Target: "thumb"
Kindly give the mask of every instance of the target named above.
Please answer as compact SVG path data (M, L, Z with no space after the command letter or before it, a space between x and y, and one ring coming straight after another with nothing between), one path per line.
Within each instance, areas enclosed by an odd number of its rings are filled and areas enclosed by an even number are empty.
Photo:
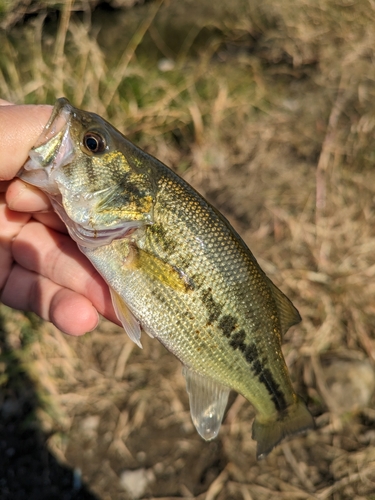
M42 105L13 105L4 100L0 100L0 181L11 180L17 173L28 158L28 153L35 143L40 135L52 112L52 106Z

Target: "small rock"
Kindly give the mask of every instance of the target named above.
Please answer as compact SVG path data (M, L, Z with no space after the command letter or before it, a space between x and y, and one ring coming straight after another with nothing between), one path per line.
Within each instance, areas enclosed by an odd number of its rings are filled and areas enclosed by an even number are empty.
M147 456L145 452L143 451L139 451L136 456L136 457L139 463L140 462L144 462Z
M98 415L90 415L81 421L80 424L82 431L89 433L94 432L96 431L99 425L100 420L100 416Z
M163 58L158 61L158 69L163 72L167 72L173 70L175 66L175 64L173 60L165 58Z
M375 388L375 375L374 370L370 362L366 360L337 360L332 362L329 366L323 368L327 387L334 402L338 409L343 412L350 412L357 411L368 406L370 400Z
M130 495L135 499L141 498L146 491L149 484L156 478L151 470L142 469L124 471L120 477L120 483L123 488L127 490Z

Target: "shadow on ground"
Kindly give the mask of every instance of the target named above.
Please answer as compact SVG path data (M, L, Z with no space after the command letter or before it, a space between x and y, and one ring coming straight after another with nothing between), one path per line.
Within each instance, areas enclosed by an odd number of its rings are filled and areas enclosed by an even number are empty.
M34 416L38 403L33 383L22 368L21 363L14 354L7 342L7 337L4 331L3 325L0 324L0 362L2 366L0 400L0 500L41 500L45 499L66 500L97 500L97 497L93 494L81 483L79 471L75 471L58 463L55 457L47 450L46 443L47 436L38 428L37 422Z

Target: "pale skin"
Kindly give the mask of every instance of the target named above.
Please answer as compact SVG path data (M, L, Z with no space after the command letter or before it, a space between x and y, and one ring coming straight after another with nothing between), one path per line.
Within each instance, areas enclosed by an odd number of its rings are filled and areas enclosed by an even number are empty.
M47 197L40 191L14 177L27 159L29 151L37 140L49 118L52 110L51 106L14 105L0 99L0 301L6 305L16 309L34 312L44 319L51 322L65 333L77 336L93 330L97 326L99 319L98 312L117 324L118 321L113 310L107 285L67 234L65 227L58 217L53 213Z

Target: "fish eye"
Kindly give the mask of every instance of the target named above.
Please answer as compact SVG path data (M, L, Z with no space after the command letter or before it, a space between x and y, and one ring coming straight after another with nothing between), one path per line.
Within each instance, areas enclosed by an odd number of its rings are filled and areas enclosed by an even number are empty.
M86 133L83 139L83 144L87 150L88 150L93 153L99 153L103 152L106 148L106 142L104 137L98 133L96 132L90 132Z

